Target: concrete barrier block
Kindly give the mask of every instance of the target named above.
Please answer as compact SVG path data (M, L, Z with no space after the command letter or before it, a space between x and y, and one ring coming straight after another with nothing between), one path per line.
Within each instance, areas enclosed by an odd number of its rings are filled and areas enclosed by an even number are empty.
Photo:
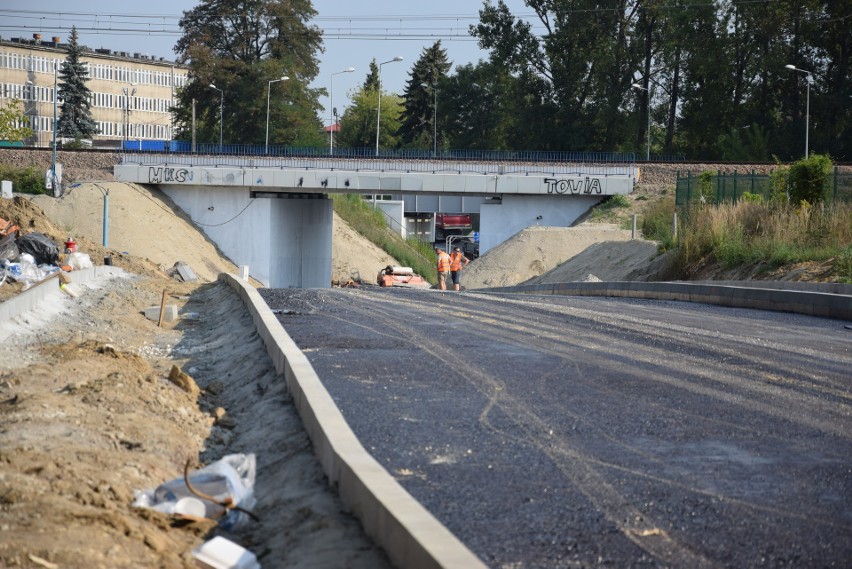
M166 305L163 317L163 322L170 322L178 319L178 309L176 305L170 304L171 305ZM145 317L153 321L159 322L161 307L159 306L153 306L144 310Z

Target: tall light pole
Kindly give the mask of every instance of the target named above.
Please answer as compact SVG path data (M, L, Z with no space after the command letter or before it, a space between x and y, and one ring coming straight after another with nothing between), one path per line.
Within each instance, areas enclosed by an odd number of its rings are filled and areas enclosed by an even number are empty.
M349 67L341 71L337 72L331 74L330 101L329 107L330 117L330 126L329 130L330 142L329 150L331 156L333 153L333 135L335 123L334 118L335 117L333 102L333 77L338 74L355 72L353 67Z
M209 87L220 92L220 128L219 151L222 152L223 137L222 132L223 134L223 90L216 87L212 82Z
M129 93L127 87L123 87L123 92L125 96L125 106L124 113L125 117L124 126L124 149L122 150L127 150L128 140L129 123L130 111L130 101L131 97L135 96L136 90L135 86ZM132 82L130 85L134 86L137 84Z
M649 89L642 86L637 83L631 84L634 89L646 91L648 99L647 106L647 144L646 161L650 161L651 132L651 117L650 112L651 96L651 92Z
M57 82L58 64L54 63L54 70L53 103L53 132L51 174L51 183L55 198L59 196L56 172L57 142L57 103L58 97Z
M433 89L434 101L434 111L433 148L433 156L437 158L437 122L438 118L437 103L437 84L428 85L430 84L421 83L421 86L426 87L430 87Z
M378 83L378 95L377 118L376 150L376 156L379 156L379 144L380 122L382 88L381 77L381 69L384 64L401 61L404 59L400 56L396 56L391 60L386 61L379 64Z
M809 152L809 95L810 85L812 81L812 75L810 71L800 69L789 63L785 68L806 74L807 91L806 89L806 114L805 137L805 158L807 159Z
M266 125L265 153L268 153L269 133L270 102L271 84L277 82L285 81L289 80L289 77L285 75L278 79L269 81L268 83L267 102Z

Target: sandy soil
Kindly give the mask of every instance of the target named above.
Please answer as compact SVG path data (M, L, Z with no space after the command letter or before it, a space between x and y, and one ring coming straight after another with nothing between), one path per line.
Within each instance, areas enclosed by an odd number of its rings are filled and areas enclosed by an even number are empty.
M54 224L35 204L23 198L0 200L0 217L16 220L25 230L44 233L59 243L70 234L95 262L112 255L114 264L130 271L127 277L109 280L75 298L68 297L3 324L0 333L0 567L124 567L147 568L195 567L190 550L216 535L224 535L255 552L265 567L385 567L387 562L328 487L285 388L266 357L256 357L265 352L236 294L215 279L220 272L235 272L235 267L158 193L122 184L101 184L110 188L110 249L101 248L102 193L92 186L77 186L64 199L39 198L59 224ZM194 468L233 453L255 453L258 463L254 512L261 520L229 533L210 520L189 520L131 506L135 493L180 477L187 460ZM160 327L141 312L160 303L164 290L181 317ZM179 260L189 264L199 278L195 283L180 283L163 272ZM168 379L174 365L185 373L183 387ZM341 242L341 259L362 246ZM0 291L6 297L19 291L20 286L5 284Z
M593 244L614 241L622 242L631 239L631 231L618 229L616 225L604 224L593 224L568 228L535 226L523 230L510 239L488 251L480 257L471 262L462 272L462 285L469 289L515 285L540 276L571 259ZM584 275L576 280L583 280Z

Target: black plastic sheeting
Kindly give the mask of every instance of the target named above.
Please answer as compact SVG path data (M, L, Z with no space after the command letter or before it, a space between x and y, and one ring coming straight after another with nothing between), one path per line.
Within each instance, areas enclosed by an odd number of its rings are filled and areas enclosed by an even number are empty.
M59 253L59 247L54 241L43 234L33 232L25 235L17 239L17 245L21 254L27 253L33 256L37 265L46 264L54 265L57 264Z

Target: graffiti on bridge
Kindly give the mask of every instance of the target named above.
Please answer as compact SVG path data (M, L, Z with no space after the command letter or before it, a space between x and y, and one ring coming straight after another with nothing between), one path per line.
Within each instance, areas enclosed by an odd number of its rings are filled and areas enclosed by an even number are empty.
M154 167L149 167L149 183L160 183L175 182L180 183L192 180L192 174L188 169L184 168Z
M585 194L602 194L602 188L599 178L587 177L580 179L567 179L545 178L543 180L547 188L547 194L568 194L572 195Z

